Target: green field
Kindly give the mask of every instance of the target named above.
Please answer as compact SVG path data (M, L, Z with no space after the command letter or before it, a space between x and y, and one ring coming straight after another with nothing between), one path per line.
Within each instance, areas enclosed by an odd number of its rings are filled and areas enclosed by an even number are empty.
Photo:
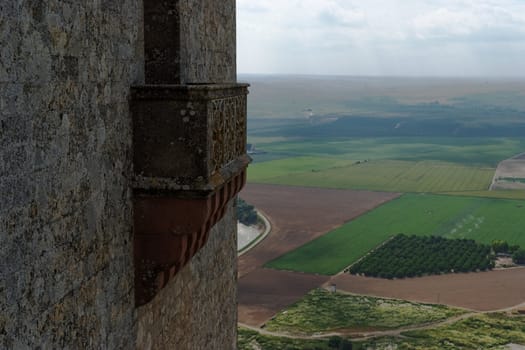
M525 141L520 139L506 138L389 137L379 138L323 138L288 140L280 138L256 138L259 142L256 146L268 153L253 156L255 162L248 168L248 181L252 183L264 183L285 185L398 192L467 193L476 196L481 192L486 192L490 186L497 164L502 160L519 153L525 148ZM481 196L504 197L525 198L524 191L518 194L514 191L492 192Z
M271 138L254 137L253 141L249 138L249 143L255 142L257 148L264 150L268 153L260 156L267 159L304 157L333 158L351 160L374 160L437 161L493 168L502 160L523 152L525 148L525 140L521 138L468 137L351 137L337 138L333 137ZM259 162L259 155L254 155L255 164ZM251 171L257 173L256 169ZM271 167L271 163L266 164Z
M421 194L407 194L386 204L299 248L265 265L272 268L330 275L337 273L353 263L375 247L390 237L398 233L443 236L449 238L466 238L489 244L495 239L505 240L512 244L525 245L525 201Z
M349 331L354 330L385 330L436 322L464 313L464 311L440 305L421 304L406 301L385 299L363 296L359 296L337 293L331 293L323 289L317 289L312 291L297 303L280 312L266 324L266 330L294 334L310 334L343 330Z
M340 160L327 158L299 157L255 164L249 168L248 177L249 182L300 186L383 191L396 192L441 192L464 191L484 191L490 186L494 172L493 168L465 166L459 164L434 161L407 161L385 160L361 162Z
M355 344L354 349L366 349L370 348L378 350L400 349L409 350L444 350L467 349L501 350L508 349L507 345L512 344L520 344L525 345L525 316L512 316L505 314L488 314L486 315L479 315L447 325L432 329L406 332L402 333L403 338L380 338L360 343Z
M352 349L357 350L373 349L378 350L390 350L394 349L403 350L470 350L474 349L493 350L507 350L509 344L518 344L525 345L525 317L500 313L493 314L482 314L470 317L464 320L460 320L448 325L444 325L433 329L403 332L401 337L380 337L365 341L357 342L352 342ZM338 349L330 346L327 338L321 339L294 339L262 335L255 331L239 328L239 335L238 346L240 350L280 350L284 349L291 350L321 350Z

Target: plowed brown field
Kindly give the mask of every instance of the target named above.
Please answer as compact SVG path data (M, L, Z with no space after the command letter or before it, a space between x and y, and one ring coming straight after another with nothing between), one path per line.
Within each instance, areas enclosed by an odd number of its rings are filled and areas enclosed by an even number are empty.
M493 311L512 307L525 302L525 268L515 268L513 269L497 270L486 272L453 274L394 280L390 280L341 274L332 278L330 283L336 283L337 289L351 293L408 300L420 302L437 303L465 308L480 311Z
M239 268L238 274L240 278L266 263L340 226L346 222L392 199L396 198L401 194L393 193L313 188L283 186L260 184L248 184L240 196L265 214L272 224L272 230L269 236L257 246L239 258L238 262Z
M240 322L247 325L259 327L276 313L300 299L311 290L320 286L327 281L329 277L282 271L261 268L256 270L239 280L238 288L239 298L238 313Z

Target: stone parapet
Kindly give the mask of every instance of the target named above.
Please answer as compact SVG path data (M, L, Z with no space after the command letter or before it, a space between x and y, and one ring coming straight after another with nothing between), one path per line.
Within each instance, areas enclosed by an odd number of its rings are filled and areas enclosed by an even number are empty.
M133 181L135 281L136 305L142 305L150 301L167 283L206 243L211 228L224 216L226 205L242 188L246 180L245 170L250 160L246 153L246 108L247 84L200 84L196 85L156 85L132 87L132 98L134 167L135 177Z
M246 106L247 84L203 84L199 85L153 85L132 88L133 134L135 181L134 187L145 191L164 190L179 190L212 191L240 169L245 167L249 159L246 154Z

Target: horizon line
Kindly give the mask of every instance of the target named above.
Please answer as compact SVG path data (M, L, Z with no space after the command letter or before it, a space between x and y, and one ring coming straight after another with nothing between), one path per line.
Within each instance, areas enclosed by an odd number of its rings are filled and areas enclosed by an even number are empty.
M500 75L502 76L490 75L485 76L481 75L465 75L461 76L445 75L371 75L343 74L297 73L249 73L245 72L239 73L238 71L237 76L253 76L282 77L286 76L291 77L313 77L311 78L320 77L328 77L335 78L339 77L344 78L386 78L411 79L461 79L484 80L525 80L525 75L521 76Z

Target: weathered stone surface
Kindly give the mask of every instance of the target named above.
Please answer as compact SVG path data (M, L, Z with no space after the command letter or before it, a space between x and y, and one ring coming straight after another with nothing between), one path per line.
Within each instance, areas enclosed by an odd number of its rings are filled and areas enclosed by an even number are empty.
M183 14L181 18L181 82L186 83L223 83L236 81L236 19L235 0L179 0L179 12Z
M187 0L167 1L145 0L145 44L146 66L146 83L151 84L231 83L236 81L236 31L235 0Z
M178 84L182 83L181 78L180 52L180 37L181 33L178 1L154 0L144 0L144 25L145 47L145 73L146 83L151 84Z
M142 86L134 88L132 105L133 119L134 167L136 175L142 178L171 179L174 185L189 189L204 187L210 183L212 177L231 162L246 155L246 105L247 85L239 84L215 84L211 85L174 85Z
M229 209L224 218L212 229L207 244L150 303L138 309L138 325L137 348L146 350L153 349L182 349L195 350L208 349L213 350L236 349L236 326L237 315L236 304L237 300L236 285L236 220L233 203L229 203Z
M129 86L143 81L140 42L141 2L137 0L95 1L0 1L0 296L0 349L53 348L133 348L135 341L135 318L133 292L132 228L129 177L131 166L131 125L128 106Z

